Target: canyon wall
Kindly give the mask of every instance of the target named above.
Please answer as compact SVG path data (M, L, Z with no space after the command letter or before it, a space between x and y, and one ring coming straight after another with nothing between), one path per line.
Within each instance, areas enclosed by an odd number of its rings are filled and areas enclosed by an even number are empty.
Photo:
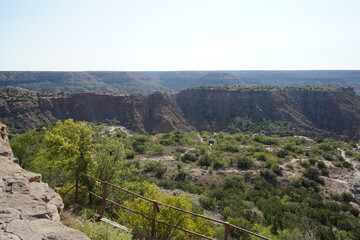
M190 125L201 131L220 131L235 123L242 124L235 120L241 119L256 123L269 122L282 124L289 123L309 133L313 132L319 134L327 132L340 136L341 135L351 138L358 138L360 131L360 97L353 92L352 89L342 88L327 91L317 90L290 89L286 90L281 89L265 91L241 91L212 88L200 88L198 89L190 89L181 91L175 95L176 101Z
M360 133L360 97L350 88L330 88L330 90L305 90L301 88L278 88L263 90L250 89L233 90L218 88L199 88L183 90L175 94L171 94L164 92L157 92L146 95L137 94L133 95L123 95L88 93L37 93L17 88L7 88L0 90L2 97L0 101L0 116L12 131L32 128L54 122L59 119L71 119L105 123L115 125L122 125L131 130L142 133L161 132L169 132L175 130L189 131L194 130L205 131L263 131L273 134L277 134L291 130L298 134L311 135L320 134L348 139L359 139Z

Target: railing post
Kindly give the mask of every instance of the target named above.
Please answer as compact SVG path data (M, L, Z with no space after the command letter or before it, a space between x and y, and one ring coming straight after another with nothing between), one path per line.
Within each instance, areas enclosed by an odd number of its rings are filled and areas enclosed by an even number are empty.
M228 240L229 236L229 234L230 226L228 222L227 221L224 225L224 240Z
M79 173L80 172L76 171L76 176L75 191L75 203L78 203L78 195L79 181Z
M156 229L155 231L156 223L156 216L159 211L159 209L158 205L156 201L153 201L153 215L151 225L151 235L152 239L155 239L156 235Z
M102 203L99 215L101 216L99 217L102 217L104 213L106 205L107 189L107 185L109 184L105 181L103 182L102 183L103 187L102 198Z

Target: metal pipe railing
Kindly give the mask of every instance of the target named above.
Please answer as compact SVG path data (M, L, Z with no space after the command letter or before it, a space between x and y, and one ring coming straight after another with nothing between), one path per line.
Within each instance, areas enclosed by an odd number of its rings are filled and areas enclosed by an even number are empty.
M79 171L75 172L76 182L74 186L66 192L66 193L75 187L75 203L79 202L78 201L78 193L79 189L84 191L92 195L101 200L101 207L99 213L100 216L103 216L107 202L139 215L151 221L151 234L152 238L156 238L156 223L162 224L170 227L187 233L204 239L215 240L207 236L181 228L177 226L160 221L156 219L157 215L160 211L159 205L168 208L208 220L214 222L224 225L224 240L228 240L231 228L239 230L253 236L266 240L272 240L270 239L255 233L231 224L227 222L205 216L191 212L178 208L162 203L156 201L145 197L110 183L101 180ZM110 186L152 203L153 205L153 216L151 217L129 208L107 198L108 186ZM102 184L102 196L98 195L86 189L79 185L79 177L80 175L84 176ZM74 176L72 175L69 179L70 179Z

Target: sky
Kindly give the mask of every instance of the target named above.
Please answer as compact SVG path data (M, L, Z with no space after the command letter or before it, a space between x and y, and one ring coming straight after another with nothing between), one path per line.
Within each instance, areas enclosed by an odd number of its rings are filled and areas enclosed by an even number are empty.
M193 70L360 70L360 0L354 0L55 0L0 0L0 71L164 71Z

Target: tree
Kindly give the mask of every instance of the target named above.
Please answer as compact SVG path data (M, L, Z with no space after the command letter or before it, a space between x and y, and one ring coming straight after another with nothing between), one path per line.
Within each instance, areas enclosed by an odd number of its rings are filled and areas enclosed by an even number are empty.
M92 167L92 175L104 181L114 182L119 176L121 171L124 175L124 170L125 158L126 154L124 146L121 141L121 139L104 137L96 146L96 153L94 157L94 163Z
M80 171L87 172L90 168L92 161L91 157L94 151L94 146L92 137L93 135L93 131L90 125L85 122L76 122L71 119L63 121L58 121L53 129L46 133L43 141L44 145L37 155L37 159L33 165L33 168L44 175L46 180L51 184L55 184L75 171Z
M15 156L19 159L20 163L20 167L27 168L29 164L33 159L34 155L34 151L35 152L39 142L37 136L32 132L26 132L25 134L19 135L15 137L11 140L11 147Z

